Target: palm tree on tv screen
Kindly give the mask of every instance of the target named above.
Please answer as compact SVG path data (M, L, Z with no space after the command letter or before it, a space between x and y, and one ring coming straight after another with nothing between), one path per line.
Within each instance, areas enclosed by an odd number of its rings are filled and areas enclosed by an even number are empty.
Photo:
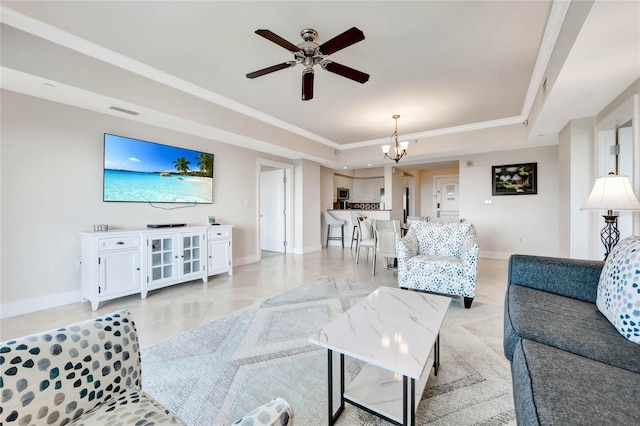
M177 171L180 173L186 173L189 169L188 165L190 164L190 161L186 160L184 157L180 157L173 162Z
M206 153L200 153L198 158L195 159L198 160L197 165L200 169L202 176L209 177L213 177L213 161L214 159L213 155Z

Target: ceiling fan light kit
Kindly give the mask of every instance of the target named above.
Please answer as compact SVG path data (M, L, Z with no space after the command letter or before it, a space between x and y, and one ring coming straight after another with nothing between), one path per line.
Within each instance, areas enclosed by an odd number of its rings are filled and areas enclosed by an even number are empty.
M397 121L400 116L396 114L391 117L395 120L395 130L391 137L393 145L393 156L389 155L392 146L387 144L382 146L382 150L385 158L392 160L398 163L400 159L404 157L407 153L409 142L407 141L399 142L398 139L399 136L397 128Z
M314 29L308 28L302 30L300 34L303 40L297 46L293 44L267 29L257 29L255 33L288 50L294 54L294 61L289 61L246 74L246 77L251 79L300 64L304 65L302 76L302 101L313 99L314 66L319 65L324 69L335 74L351 79L362 84L369 80L370 75L329 60L325 57L365 39L362 31L354 27L320 45L314 41L319 35Z

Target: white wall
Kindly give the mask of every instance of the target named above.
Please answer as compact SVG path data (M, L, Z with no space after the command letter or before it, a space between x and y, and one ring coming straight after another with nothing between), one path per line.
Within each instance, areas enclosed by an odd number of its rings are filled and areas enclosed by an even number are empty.
M356 169L354 172L354 177L363 178L379 177L383 177L385 172L383 167L374 167L370 168Z
M515 253L550 256L559 256L558 225L559 221L558 154L558 146L545 147L496 152L466 156L460 162L466 166L460 168L460 215L476 226L481 257L504 259ZM538 195L492 196L491 185L492 181L491 166L535 162L538 170ZM467 161L473 161L473 167L466 167ZM492 204L485 204L485 200L490 200Z
M421 202L419 211L415 211L417 216L428 216L433 218L434 193L433 188L434 177L440 175L459 174L459 167L446 167L442 168L423 170L420 174L420 196Z
M590 192L594 179L593 169L588 166L594 164L594 118L586 118L572 121L560 132L559 145L559 256L586 259L590 258L589 248L591 244L591 238L587 230L590 225L590 214L586 211L580 211Z
M294 190L295 210L294 214L295 220L294 230L295 246L295 252L302 254L322 249L321 240L321 222L318 217L318 214L321 210L321 173L319 164L306 160L297 160L295 163L295 182Z
M1 256L0 296L2 317L80 301L80 273L77 266L79 258L79 231L91 230L94 223L107 223L112 228L144 228L149 223L170 223L205 224L208 215L215 215L218 222L234 224L233 264L239 265L257 260L257 188L256 163L258 156L291 164L288 160L201 138L187 135L2 90L1 168ZM103 132L116 134L215 153L213 203L169 210L159 209L143 203L106 203L102 201ZM165 205L160 206L172 208L180 205Z

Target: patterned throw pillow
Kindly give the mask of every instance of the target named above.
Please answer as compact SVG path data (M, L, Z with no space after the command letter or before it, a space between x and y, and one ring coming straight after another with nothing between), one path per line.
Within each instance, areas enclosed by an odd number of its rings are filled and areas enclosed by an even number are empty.
M275 399L255 409L242 418L236 421L233 425L246 426L274 426L278 425L287 426L291 426L294 424L293 411L291 407L287 401L280 397Z
M599 310L616 328L622 335L631 341L640 344L640 236L633 236L624 239L617 244L609 255L602 270L598 286L596 304Z

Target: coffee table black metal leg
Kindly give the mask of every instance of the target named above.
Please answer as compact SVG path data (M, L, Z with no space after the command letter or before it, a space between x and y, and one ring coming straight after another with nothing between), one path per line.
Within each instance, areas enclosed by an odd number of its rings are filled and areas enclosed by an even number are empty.
M344 354L340 354L340 398L341 404L335 415L333 412L333 363L332 350L328 349L328 425L333 426L342 413L345 407L344 401Z
M440 337L438 333L434 346L434 366L433 364L434 371L434 375L437 376L440 363Z
M412 426L415 425L415 379L411 378L411 400L410 409L411 407L410 415L411 423L410 423Z
M415 424L415 379L411 378L410 381L410 390L409 387L409 376L403 376L403 425L406 426ZM409 404L410 411L408 411L408 406ZM410 404L408 399L408 398L410 398ZM410 392L410 395L407 394Z
M333 378L332 371L333 367L332 350L329 349L328 352L328 425L331 426L334 424L333 413Z
M403 376L403 425L406 426L408 425L407 421L408 421L407 411L408 391L408 376Z

